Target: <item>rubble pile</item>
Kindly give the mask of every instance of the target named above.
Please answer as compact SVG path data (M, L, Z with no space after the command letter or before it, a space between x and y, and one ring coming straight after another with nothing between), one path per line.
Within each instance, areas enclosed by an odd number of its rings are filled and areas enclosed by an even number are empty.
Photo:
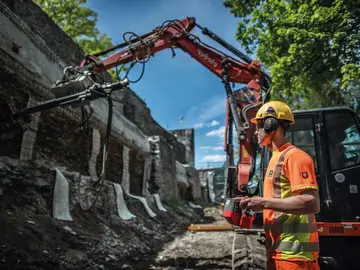
M198 208L196 211L184 203L163 202L167 212L158 211L156 207L150 204L151 209L158 215L154 218L149 217L142 205L134 199L126 198L129 210L137 217L127 221L116 218L108 212L106 207L96 207L84 212L77 203L70 212L74 221L62 221L53 218L51 213L55 178L55 170L43 161L21 161L5 157L0 157L0 218L2 222L0 238L0 270L29 269L148 269L155 259L157 253L163 248L165 243L169 243L185 232L189 224L203 221L203 216Z

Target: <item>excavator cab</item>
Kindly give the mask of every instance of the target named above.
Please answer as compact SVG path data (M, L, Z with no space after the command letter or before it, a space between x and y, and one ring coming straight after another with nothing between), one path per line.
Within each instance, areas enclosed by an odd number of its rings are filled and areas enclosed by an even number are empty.
M318 216L318 221L329 222L360 222L360 209L358 206L360 202L359 189L359 181L358 176L360 172L360 128L359 119L355 112L347 108L339 107L341 108L331 108L301 111L294 111L296 123L289 131L287 135L288 140L305 151L313 158L315 165L315 171L317 178L320 191L320 198L322 203L320 212Z

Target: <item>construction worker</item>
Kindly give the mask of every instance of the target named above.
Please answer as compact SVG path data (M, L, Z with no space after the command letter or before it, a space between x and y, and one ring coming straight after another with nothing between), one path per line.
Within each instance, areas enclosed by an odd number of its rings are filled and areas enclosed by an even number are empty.
M288 142L285 136L287 128L294 123L293 113L287 104L279 101L270 101L261 107L251 122L256 124L257 129L256 133L259 145L269 147L272 153L264 180L264 196L243 197L239 205L244 209L249 209L255 211L263 211L264 223L264 228L266 236L266 244L268 256L268 270L273 269L320 269L318 263L319 245L318 234L315 222L315 215L320 209L320 202L314 168L314 161L307 153Z

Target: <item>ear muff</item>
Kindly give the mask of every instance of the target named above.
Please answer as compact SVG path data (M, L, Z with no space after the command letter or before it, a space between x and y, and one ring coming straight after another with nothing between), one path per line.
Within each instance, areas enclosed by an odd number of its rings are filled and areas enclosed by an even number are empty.
M264 130L267 134L271 134L275 132L277 130L278 126L278 120L276 118L272 117L267 117L264 122Z

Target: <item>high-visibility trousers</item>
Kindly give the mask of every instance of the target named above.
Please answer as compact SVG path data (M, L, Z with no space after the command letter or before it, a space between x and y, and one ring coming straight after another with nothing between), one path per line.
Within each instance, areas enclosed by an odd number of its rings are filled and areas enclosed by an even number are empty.
M268 255L267 262L267 270L320 270L320 267L317 260L315 261L295 261L277 260L273 259L269 256Z

